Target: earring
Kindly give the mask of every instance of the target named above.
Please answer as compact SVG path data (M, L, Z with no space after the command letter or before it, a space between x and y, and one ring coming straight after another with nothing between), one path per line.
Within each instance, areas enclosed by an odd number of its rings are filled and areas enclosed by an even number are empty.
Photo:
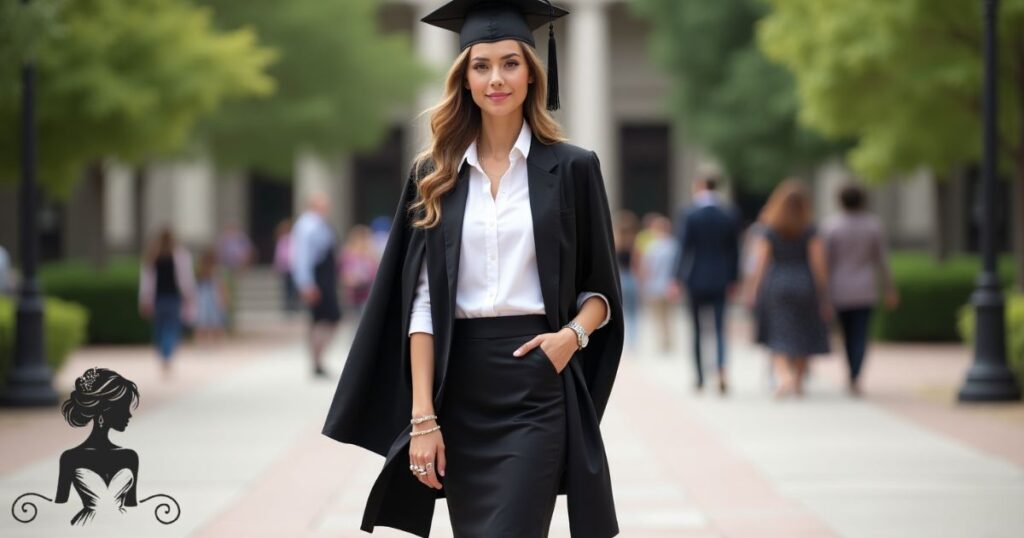
M98 420L98 423L100 427L103 427L104 423L103 417L101 415Z

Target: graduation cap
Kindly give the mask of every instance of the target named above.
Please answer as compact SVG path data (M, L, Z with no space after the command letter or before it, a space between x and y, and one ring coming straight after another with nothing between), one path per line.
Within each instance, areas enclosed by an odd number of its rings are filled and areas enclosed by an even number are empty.
M549 0L452 0L424 17L421 21L459 34L461 51L475 44L514 39L535 47L532 31L547 23L549 27L548 58L548 87L547 110L557 110L560 105L558 83L556 46L553 25L554 20L568 14L566 10L553 6Z

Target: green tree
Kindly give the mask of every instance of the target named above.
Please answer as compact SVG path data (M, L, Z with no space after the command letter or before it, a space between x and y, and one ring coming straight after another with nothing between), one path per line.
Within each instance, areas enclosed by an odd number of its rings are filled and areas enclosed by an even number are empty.
M672 106L677 122L692 140L718 158L733 178L753 191L767 192L785 176L806 171L835 150L835 146L799 127L796 120L797 105L792 78L786 70L766 60L755 44L755 26L767 10L758 0L685 1L673 0L637 0L630 5L652 23L651 45L655 59L673 80Z
M855 170L878 182L925 165L941 176L950 174L956 166L978 161L980 154L980 98L982 83L981 2L970 0L862 0L855 2L836 0L767 0L773 9L759 28L758 41L769 57L785 65L796 77L802 122L827 136L856 138L857 142L848 157ZM1018 287L1024 287L1024 116L1024 0L1003 0L1000 24L1000 152L1003 168L1013 175L1014 234Z
M270 99L252 99L227 105L204 125L203 137L219 165L233 167L253 167L290 178L296 151L309 148L325 155L370 148L380 142L396 104L412 98L427 72L416 60L407 36L384 35L378 30L377 17L379 2L372 0L252 0L244 2L229 0L202 0L214 9L217 26L228 29L251 26L255 28L261 40L280 52L280 59L269 69L279 89Z
M247 28L224 33L213 28L210 10L193 7L187 0L76 0L60 3L55 12L43 8L58 5L49 0L41 0L23 8L17 0L0 0L0 58L11 60L0 63L0 125L17 126L20 110L20 82L18 66L27 53L33 53L37 70L36 111L38 133L40 182L52 195L67 195L86 164L107 156L135 163L182 147L199 117L213 111L226 99L271 93L273 84L263 71L273 58L271 51L257 45L255 33ZM11 180L18 177L20 141L16 127L0 130L0 179ZM41 20L56 26L36 41L25 36L39 27Z

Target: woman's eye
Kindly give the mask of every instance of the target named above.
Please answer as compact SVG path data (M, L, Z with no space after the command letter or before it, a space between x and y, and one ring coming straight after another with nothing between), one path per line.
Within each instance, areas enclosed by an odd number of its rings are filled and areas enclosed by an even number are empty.
M478 64L473 67L473 68L478 71L488 68L486 64Z
M509 62L506 64L506 68L511 69L515 69L513 68L518 67L519 64L520 63L512 61L514 62Z

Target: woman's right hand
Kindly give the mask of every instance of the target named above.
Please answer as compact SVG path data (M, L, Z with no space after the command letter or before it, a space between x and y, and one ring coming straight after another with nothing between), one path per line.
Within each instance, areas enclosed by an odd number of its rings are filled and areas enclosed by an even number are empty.
M411 465L426 468L427 473L422 476L413 470L409 471L423 484L434 489L441 489L442 485L438 477L445 475L446 462L445 457L445 449L441 429L425 435L416 436L411 439L409 451ZM420 431L430 429L436 426L436 422L428 421L413 427L413 431Z

